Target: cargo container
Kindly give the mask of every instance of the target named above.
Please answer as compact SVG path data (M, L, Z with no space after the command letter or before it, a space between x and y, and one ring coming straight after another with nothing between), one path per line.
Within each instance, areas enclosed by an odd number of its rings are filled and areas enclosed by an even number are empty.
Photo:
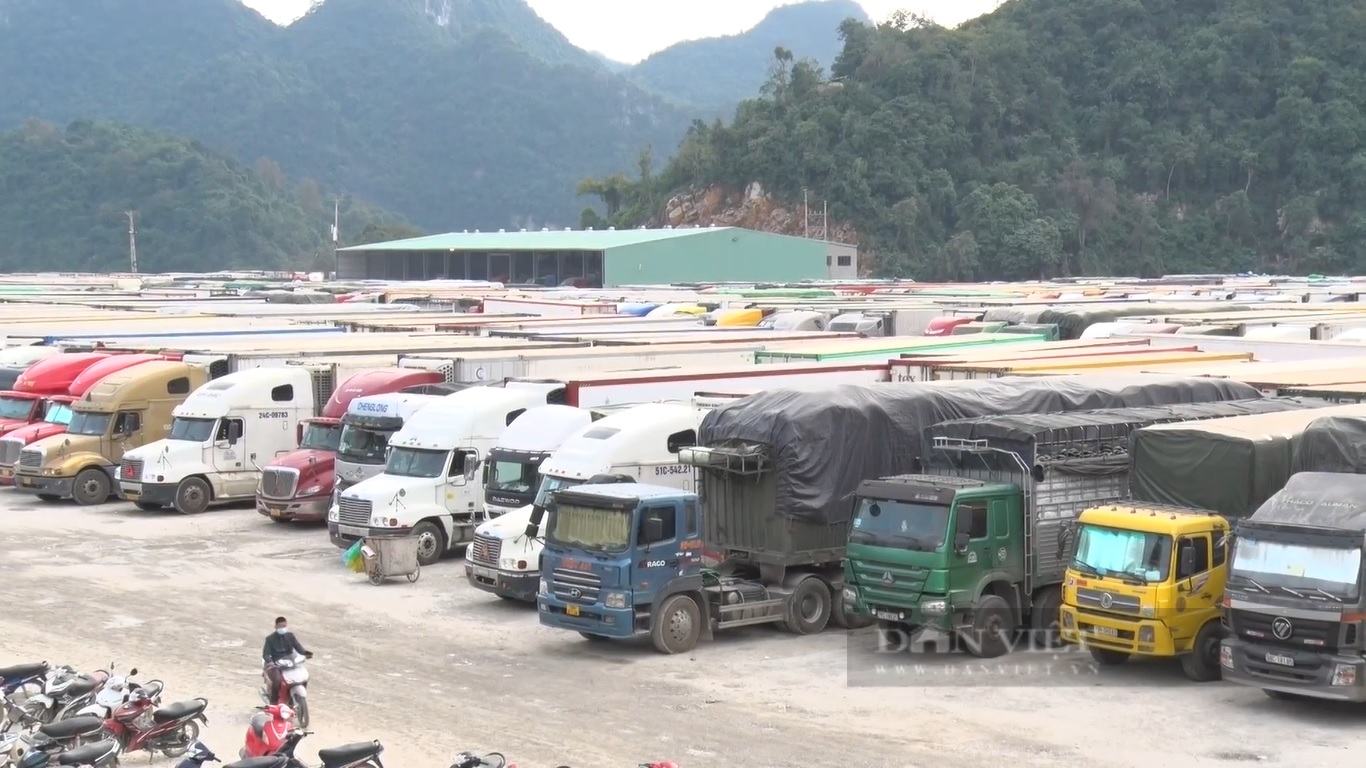
M758 345L719 343L710 345L664 345L658 344L580 349L554 349L474 352L448 355L433 353L400 355L398 365L406 368L430 366L433 362L454 381L489 382L512 378L549 378L605 371L677 367L703 368L736 366L753 364Z
M766 350L755 354L756 362L761 364L806 362L811 363L828 362L883 361L919 351L936 352L952 349L1020 344L1045 341L1042 336L1015 334L976 334L968 337L929 338L925 337L901 337L882 339L843 340L805 347L801 350Z
M1213 354L1173 351L1130 355L1108 355L1097 358L1083 356L1068 358L1060 358L1014 363L995 364L987 363L946 364L934 367L935 380L968 380L1032 374L1056 375L1090 373L1104 373L1107 369L1180 363L1206 363L1212 365L1225 362L1251 359L1251 353L1235 353Z
M903 353L900 358L889 361L893 382L908 383L934 380L934 372L937 367L950 364L979 364L983 365L1094 356L1145 354L1149 351L1145 342L1134 340L1089 340L1081 341L1038 342L1013 345L1003 348L995 346L961 348Z
M615 303L600 301L581 301L547 300L522 297L488 297L483 300L482 311L486 313L519 313L543 317L576 317L600 315L613 315L617 312Z

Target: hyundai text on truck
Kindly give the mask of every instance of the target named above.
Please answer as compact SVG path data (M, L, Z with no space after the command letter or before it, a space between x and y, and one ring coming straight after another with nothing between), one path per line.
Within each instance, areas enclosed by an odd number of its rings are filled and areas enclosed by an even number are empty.
M338 495L383 471L390 438L402 429L405 423L424 407L443 399L441 396L396 392L362 396L351 401L342 419L342 432L336 456L335 473L335 487Z
M46 437L64 432L72 416L71 404L82 397L92 386L113 373L147 362L165 359L157 355L147 354L126 354L110 356L91 365L73 380L65 395L51 395L41 421L16 429L0 440L0 485L14 485L15 464L23 447Z
M485 518L479 467L505 429L525 411L563 396L563 385L552 383L510 382L501 387L476 387L457 392L421 409L389 441L389 450L383 472L340 493L328 516L329 537L336 546L346 549L359 538L412 535L419 539L418 558L423 565L435 564L449 551L472 540L475 526Z
M256 499L257 512L278 522L320 522L325 520L328 510L335 501L336 457L343 429L342 420L350 403L356 398L438 383L442 378L434 372L407 369L387 368L359 372L347 379L333 391L319 417L304 419L300 425L299 445L296 449L280 456L263 467Z
M194 391L174 411L168 436L125 453L118 472L118 496L145 509L169 507L183 514L202 513L209 505L254 499L263 466L294 448L300 421L316 414L315 371L301 366L243 370L208 382Z
M647 403L616 410L590 423L583 423L575 433L557 440L557 430L536 431L530 422L514 433L511 427L499 443L524 446L522 457L543 456L539 463L534 500L523 493L506 499L500 496L502 492L491 487L485 492L491 519L478 527L466 560L466 576L473 586L506 598L535 603L538 588L544 526L543 508L550 494L558 489L581 485L600 475L625 476L634 480L686 490L692 489L693 471L678 462L678 450L696 443L697 428L712 403L705 398L687 402ZM576 409L578 421L585 422L592 418L588 412ZM513 425L519 428L530 412Z
M170 432L173 412L191 393L209 380L206 368L177 361L147 361L105 377L72 405L72 416L65 433L48 436L22 449L16 475L16 489L34 494L46 501L72 497L80 505L100 504L114 495L119 467L125 458L147 444L161 440Z
M106 353L90 352L52 355L36 362L24 371L15 382L13 390L0 392L0 435L7 434L27 424L40 421L46 413L46 407L51 396L68 394L71 385L79 375L94 364L110 356Z

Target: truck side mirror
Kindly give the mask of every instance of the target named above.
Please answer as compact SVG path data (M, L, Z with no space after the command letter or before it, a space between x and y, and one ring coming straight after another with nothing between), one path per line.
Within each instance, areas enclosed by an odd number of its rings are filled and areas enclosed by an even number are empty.
M227 432L227 440L229 445L233 445L240 441L242 434L242 427L239 421L234 420L229 422Z
M970 540L970 535L966 532L956 532L954 539L954 551L958 554L962 554L966 552L968 548Z
M1179 578L1188 578L1194 574L1195 564L1195 552L1192 547L1188 546L1181 549L1179 557Z
M652 543L662 541L664 537L664 522L658 514L651 514L645 521L645 533L647 542Z

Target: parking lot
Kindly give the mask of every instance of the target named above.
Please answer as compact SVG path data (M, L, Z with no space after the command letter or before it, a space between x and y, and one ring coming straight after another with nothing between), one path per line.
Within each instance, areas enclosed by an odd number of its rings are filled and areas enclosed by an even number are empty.
M347 571L323 530L273 524L250 509L219 509L194 517L139 512L122 503L90 508L44 503L0 489L1 665L39 660L90 668L114 662L167 682L166 700L203 696L210 700L204 740L225 759L236 753L257 697L261 642L282 613L314 657L310 700L316 732L301 747L311 760L318 748L377 737L386 745L385 765L443 767L457 750L499 750L523 768L626 768L647 760L671 759L685 768L773 766L777 768L1096 764L1138 767L1254 763L1282 766L1347 765L1366 711L1357 708L1274 702L1251 688L1185 683L1175 665L1137 664L1099 674L1074 671L1066 686L1047 670L997 664L946 683L945 659L882 661L868 653L866 638L854 638L859 660L850 674L845 633L800 638L762 627L702 644L693 655L662 657L647 643L592 645L573 634L541 629L533 607L505 602L467 586L458 560L425 570L416 585L399 579L378 587Z

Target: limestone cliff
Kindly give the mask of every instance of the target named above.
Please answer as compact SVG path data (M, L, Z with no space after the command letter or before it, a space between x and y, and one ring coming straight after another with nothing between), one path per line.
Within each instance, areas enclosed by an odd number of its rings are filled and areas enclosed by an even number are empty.
M746 189L739 190L716 186L679 193L665 204L662 216L650 224L658 226L686 227L691 226L733 226L794 236L803 236L806 232L806 220L800 200L794 204L778 200L764 190L759 182L752 182ZM828 222L825 239L835 242L857 245L859 236L851 223L832 220ZM820 209L813 205L810 237L820 237Z

